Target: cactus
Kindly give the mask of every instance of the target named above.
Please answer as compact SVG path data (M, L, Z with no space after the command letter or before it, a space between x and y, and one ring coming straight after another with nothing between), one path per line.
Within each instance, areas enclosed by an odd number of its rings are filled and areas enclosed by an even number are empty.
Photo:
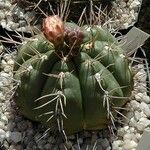
M133 84L133 75L131 69L130 69L128 60L115 37L107 31L107 30L97 26L88 26L88 25L80 27L74 23L64 23L57 15L47 17L43 22L43 28L42 33L35 36L19 48L18 55L16 58L16 63L14 68L15 74L15 79L20 81L16 94L16 103L24 115L32 120L40 122L51 128L57 129L61 131L64 130L68 135L82 130L96 130L106 128L113 120L117 113L116 108L121 107L127 102L129 96L130 96Z

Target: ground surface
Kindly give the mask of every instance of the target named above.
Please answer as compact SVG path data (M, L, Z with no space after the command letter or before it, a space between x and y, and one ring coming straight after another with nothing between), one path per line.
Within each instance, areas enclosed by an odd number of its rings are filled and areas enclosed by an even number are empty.
M143 2L139 16L139 18L136 26L143 30L144 31L150 34L150 1L148 0L143 0ZM145 49L149 63L150 63L150 39L148 40L147 41L143 47Z

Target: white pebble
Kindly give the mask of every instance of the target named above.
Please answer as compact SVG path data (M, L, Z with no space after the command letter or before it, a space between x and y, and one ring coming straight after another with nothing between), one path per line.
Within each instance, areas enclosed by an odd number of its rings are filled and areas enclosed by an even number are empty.
M150 103L150 97L146 95L145 96L144 94L142 99L145 103L149 104L147 103Z
M141 118L137 124L136 123L136 128L140 131L144 131L146 127L148 127L150 124L150 120L146 118Z
M135 127L137 123L137 122L134 117L130 119L129 126Z
M7 61L8 66L9 65L14 65L14 60L10 59Z
M126 2L122 1L120 3L121 7L126 7ZM117 7L117 6L116 5L116 7Z
M135 111L134 113L134 117L137 122L138 120L139 122L140 118L142 118L142 115L139 111Z
M149 107L145 102L141 102L140 107L143 112L144 112L147 117L150 117L150 111Z
M5 135L5 131L2 129L0 129L0 135Z
M1 66L4 67L8 64L7 63L3 58L1 61Z
M117 131L118 136L124 137L122 136L125 134L125 130L123 128L119 128Z
M8 122L8 121L7 117L3 114L1 113L0 115L1 121L5 123L6 125Z
M144 131L144 130L146 126L142 123L140 123L140 122L136 124L136 128L140 131Z
M150 125L150 120L146 118L142 118L138 121L141 123L145 124L146 127Z
M0 121L0 129L5 130L6 130L6 128L5 123Z
M140 102L141 102L143 95L142 93L138 93L135 95L135 99Z
M135 75L135 78L139 79L138 80L138 81L145 82L147 77L145 71L143 69Z
M7 25L6 20L4 19L3 18L0 22L1 25L4 29Z
M131 100L130 104L131 106L134 110L139 110L140 103L135 100Z
M135 0L130 4L130 8L133 9L139 6L140 4L139 0Z
M126 150L130 150L137 147L137 143L135 141L131 140L128 140L128 139L124 141L123 145L123 149Z
M10 141L14 141L12 142L16 143L20 142L22 138L22 134L19 132L9 132L9 130L6 134L7 140Z
M12 71L12 67L7 65L7 66L4 67L4 71L7 73L11 72Z
M5 15L3 11L1 9L0 12L0 20L4 19L5 17Z
M142 135L140 133L136 133L136 135L135 135L138 141L141 139Z
M119 150L119 147L122 147L123 143L123 141L119 140L117 140L113 142L112 145L113 150Z
M0 143L3 143L4 140L6 136L5 137L6 134L4 130L0 129Z
M130 129L129 127L130 133L136 133L136 131L134 127L130 127Z
M128 133L123 136L123 140L127 140L128 138L128 140L132 140L133 136L133 134Z

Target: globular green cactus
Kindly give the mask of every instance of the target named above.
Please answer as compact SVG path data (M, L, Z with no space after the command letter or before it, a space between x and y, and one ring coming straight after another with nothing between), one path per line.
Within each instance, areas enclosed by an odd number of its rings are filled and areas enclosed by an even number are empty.
M30 119L41 122L51 128L56 127L60 130L64 130L68 135L83 130L95 130L105 128L108 126L116 115L116 108L121 107L127 102L127 100L131 93L133 84L133 77L132 72L130 69L128 60L115 37L108 32L108 31L97 26L84 26L80 27L73 23L65 23L56 15L45 18L43 22L43 32L24 44L19 49L14 69L15 73L15 79L19 80L20 83L16 93L16 102L23 114Z

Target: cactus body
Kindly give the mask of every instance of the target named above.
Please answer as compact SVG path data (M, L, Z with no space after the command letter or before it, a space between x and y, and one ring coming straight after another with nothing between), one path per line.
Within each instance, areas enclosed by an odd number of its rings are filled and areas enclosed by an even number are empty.
M78 27L77 25L70 23L64 25L62 30L60 29L59 22L53 21L56 17L53 16L48 19L43 21L49 21L55 29L49 35L48 29L42 28L47 31L44 32L45 36L41 34L35 37L36 41L35 40L27 42L25 45L21 46L16 59L18 62L15 66L15 78L21 81L17 91L16 102L25 116L31 119L45 124L51 128L57 126L59 130L64 130L68 135L82 130L95 130L105 128L110 122L112 115L116 116L115 107L122 107L126 102L131 93L133 82L132 73L129 67L128 61L118 43L116 39L106 30L96 26L88 27L90 26ZM58 38L53 36L59 35L61 42L54 39ZM49 41L44 37L48 37Z

